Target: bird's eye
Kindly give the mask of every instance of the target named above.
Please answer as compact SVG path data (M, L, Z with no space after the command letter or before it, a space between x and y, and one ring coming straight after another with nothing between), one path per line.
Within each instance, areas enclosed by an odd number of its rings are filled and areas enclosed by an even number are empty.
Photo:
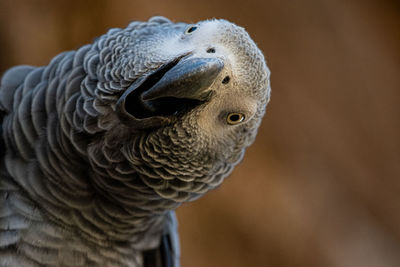
M194 32L198 27L196 26L190 26L190 27L186 29L185 34L190 34Z
M244 114L240 113L229 113L226 119L227 123L231 125L235 125L240 123L244 121L245 117Z

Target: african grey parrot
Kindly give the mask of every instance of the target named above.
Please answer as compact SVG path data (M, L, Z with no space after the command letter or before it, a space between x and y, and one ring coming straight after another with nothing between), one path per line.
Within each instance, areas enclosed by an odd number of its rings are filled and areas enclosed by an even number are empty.
M174 209L184 202L195 200L211 189L216 188L242 158L244 151L253 141L269 100L269 72L262 54L245 30L225 20L208 20L196 24L174 23L163 17L154 17L146 22L132 22L126 29L113 29L90 44L73 51L60 53L46 67L18 66L10 69L1 78L0 93L0 266L162 266L179 267L179 247Z

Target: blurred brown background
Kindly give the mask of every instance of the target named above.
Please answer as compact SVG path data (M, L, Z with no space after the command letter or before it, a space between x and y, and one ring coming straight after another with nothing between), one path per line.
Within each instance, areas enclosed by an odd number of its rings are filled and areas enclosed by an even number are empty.
M199 201L185 205L178 210L182 245L182 267L304 266L377 267L400 267L400 8L399 1L311 0L242 0L208 1L116 0L49 1L41 0L0 0L0 72L15 64L44 65L59 52L78 48L112 27L124 27L132 20L145 20L154 15L164 15L175 21L194 22L208 18L225 18L245 27L264 52L272 72L272 99L255 145L249 149L243 162L218 190L212 192Z

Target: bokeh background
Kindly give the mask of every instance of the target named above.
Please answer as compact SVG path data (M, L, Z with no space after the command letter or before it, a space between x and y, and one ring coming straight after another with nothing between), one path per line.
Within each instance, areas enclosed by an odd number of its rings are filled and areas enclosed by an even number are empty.
M209 18L225 18L245 27L264 53L272 73L272 98L256 142L248 151L244 160L222 186L198 201L182 206L179 211L182 251L182 267L241 267L246 266L303 267L396 267L400 265L400 2L384 0L369 1L345 0L223 0L191 1L137 0L0 0L0 73L13 65L20 64L44 65L60 51L75 49L91 41L111 27L124 27L132 20L145 20L154 15L164 15L175 21L194 22Z

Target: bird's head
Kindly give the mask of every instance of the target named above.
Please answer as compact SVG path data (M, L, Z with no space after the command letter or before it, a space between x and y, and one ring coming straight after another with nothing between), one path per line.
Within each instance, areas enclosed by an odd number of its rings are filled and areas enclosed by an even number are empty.
M122 77L126 81L132 81L120 95L114 107L122 128L136 134L145 133L146 137L144 141L153 155L150 160L156 166L163 165L167 181L175 179L187 181L192 181L197 177L204 177L213 172L219 177L212 186L217 186L232 168L241 158L245 148L251 144L256 134L270 96L269 72L263 55L244 29L225 20L208 20L196 24L172 23L163 17L152 18L143 28L135 23L129 26L132 30L112 39L124 41L119 50L113 49L119 53L109 59L113 61L114 77ZM176 168L183 169L181 178Z

